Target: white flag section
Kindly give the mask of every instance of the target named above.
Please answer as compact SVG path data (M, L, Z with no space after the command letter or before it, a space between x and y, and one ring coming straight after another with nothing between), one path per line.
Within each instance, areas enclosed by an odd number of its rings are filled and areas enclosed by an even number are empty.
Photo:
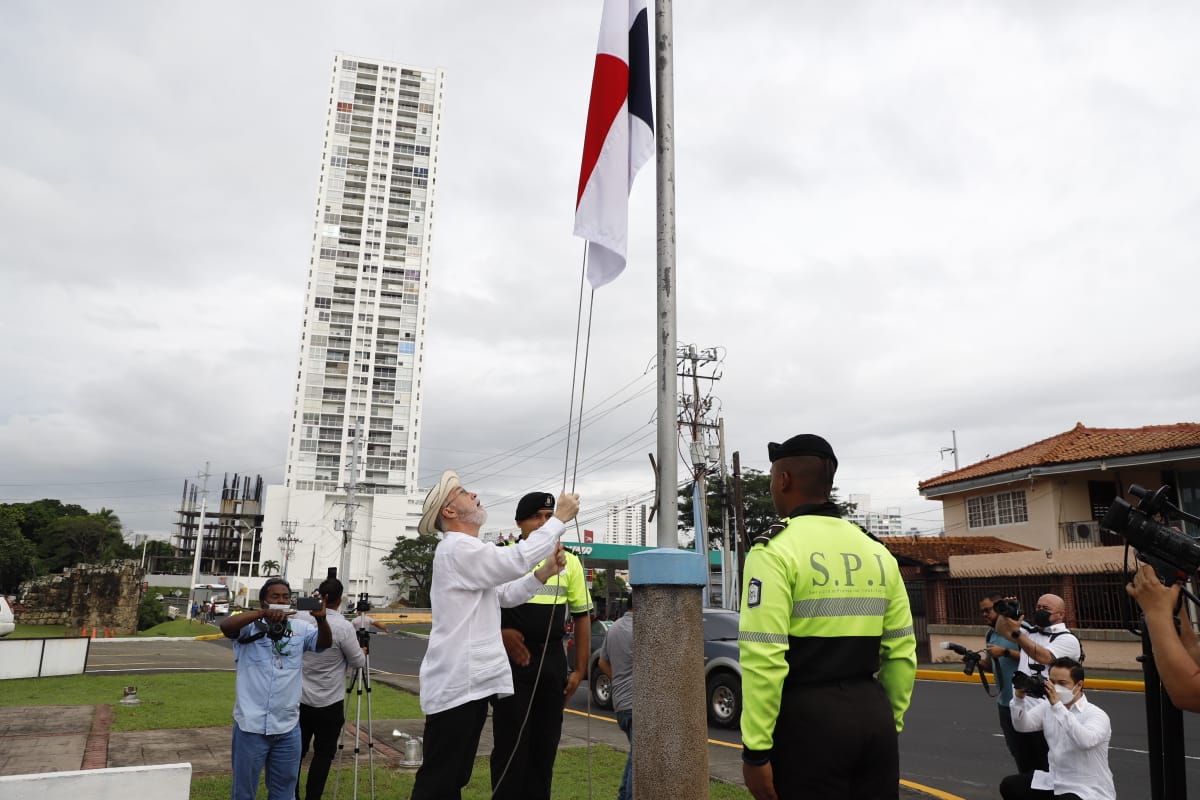
M628 225L628 194L637 172L655 151L650 80L647 0L605 0L593 79L578 191L574 234L589 241L587 276L593 290L615 279L625 269Z

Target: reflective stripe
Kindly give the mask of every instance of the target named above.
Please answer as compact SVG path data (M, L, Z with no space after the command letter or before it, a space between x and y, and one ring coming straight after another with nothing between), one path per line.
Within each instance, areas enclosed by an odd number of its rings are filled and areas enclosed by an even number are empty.
M579 606L570 606L570 612L573 614L581 614L592 611L594 607L591 603Z
M823 598L794 601L792 614L793 618L834 617L881 617L885 614L889 599L881 597L851 597L849 598Z
M883 631L881 638L886 639L902 638L912 636L914 635L914 630L912 626L902 628Z
M757 632L745 631L739 631L738 642L750 642L772 644L788 644L789 638L787 634L781 634Z

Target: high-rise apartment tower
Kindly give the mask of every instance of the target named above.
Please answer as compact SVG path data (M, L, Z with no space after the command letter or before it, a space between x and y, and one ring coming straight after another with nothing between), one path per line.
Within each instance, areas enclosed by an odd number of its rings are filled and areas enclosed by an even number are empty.
M356 485L354 542L363 552L353 552L348 589L385 595L386 569L377 564L408 526L409 495L417 490L421 381L434 219L434 200L444 72L379 60L336 55L333 61L320 168L311 256L306 272L306 288L284 486L268 489L264 539L273 542L272 525L296 522L292 577L323 578L343 535L332 523L346 512L339 504L348 484ZM356 429L358 463L354 463Z

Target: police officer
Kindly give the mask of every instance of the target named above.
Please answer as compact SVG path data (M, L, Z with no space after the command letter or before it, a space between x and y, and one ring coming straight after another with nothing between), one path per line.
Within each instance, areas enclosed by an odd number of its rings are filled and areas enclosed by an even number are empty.
M490 761L494 799L549 800L553 768L561 733L563 709L584 676L590 656L590 613L593 607L582 564L576 555L566 552L566 570L548 580L529 601L513 608L501 608L501 632L512 670L514 694L493 702L493 725L494 747ZM555 511L554 495L535 491L520 498L515 516L522 540L544 525ZM567 614L575 619L575 668L569 674L562 641Z
M898 736L911 696L916 667L916 645L907 595L896 560L881 544L841 517L838 507L830 499L837 460L828 442L820 436L804 434L768 446L771 497L781 520L755 539L745 563L739 642L743 679L743 772L747 787L757 800L815 797L872 799L898 797Z

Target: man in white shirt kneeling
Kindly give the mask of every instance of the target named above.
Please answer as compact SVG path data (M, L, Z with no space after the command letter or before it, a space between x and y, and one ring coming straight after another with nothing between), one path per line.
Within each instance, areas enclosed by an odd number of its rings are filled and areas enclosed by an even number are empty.
M1049 678L1044 682L1045 698L1036 697L1014 687L1014 697L1010 705L1014 729L1023 732L1043 731L1049 748L1049 770L1007 776L1000 784L1000 793L1005 800L1115 800L1116 796L1108 759L1111 725L1108 715L1087 700L1083 693L1085 673L1079 662L1069 658L1057 658L1049 664Z

